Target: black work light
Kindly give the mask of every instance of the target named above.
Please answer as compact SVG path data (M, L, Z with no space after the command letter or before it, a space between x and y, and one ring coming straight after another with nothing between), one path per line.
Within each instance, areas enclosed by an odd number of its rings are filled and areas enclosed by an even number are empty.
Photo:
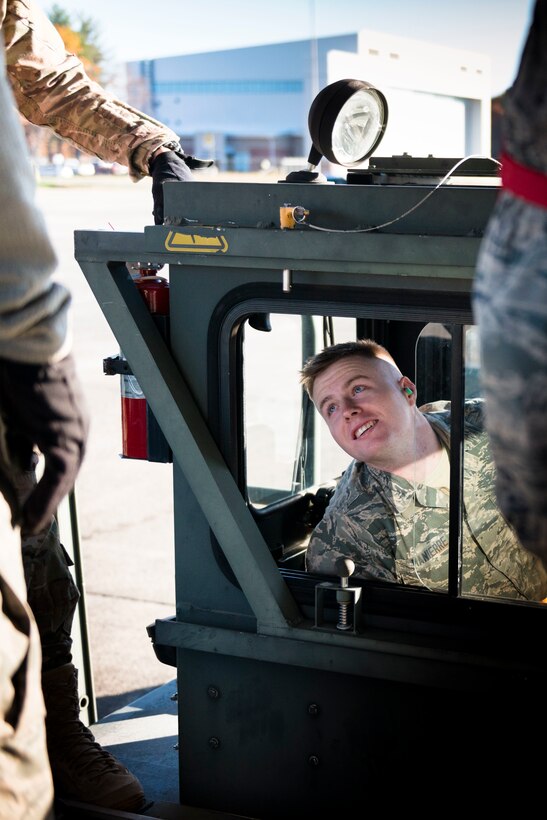
M312 102L308 117L308 124L313 146L308 156L309 167L307 171L295 171L287 177L287 181L313 181L320 176L312 171L319 163L323 156L331 162L349 168L357 166L370 156L380 143L386 127L388 116L388 106L385 96L368 82L352 79L344 79L333 83L322 89Z
M323 156L331 162L347 167L353 167L361 163L372 154L379 144L384 134L388 116L388 108L385 96L370 84L364 81L352 79L344 79L328 85L316 96L309 111L308 124L313 145L308 160L311 165L317 165Z

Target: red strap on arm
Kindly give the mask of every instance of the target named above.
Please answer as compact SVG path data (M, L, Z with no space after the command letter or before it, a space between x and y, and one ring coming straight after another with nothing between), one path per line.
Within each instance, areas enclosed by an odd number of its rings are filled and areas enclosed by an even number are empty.
M503 154L501 158L502 167L501 172L501 176L503 188L511 192L515 195L533 204L547 208L547 175L543 173L522 165L513 159L507 154Z

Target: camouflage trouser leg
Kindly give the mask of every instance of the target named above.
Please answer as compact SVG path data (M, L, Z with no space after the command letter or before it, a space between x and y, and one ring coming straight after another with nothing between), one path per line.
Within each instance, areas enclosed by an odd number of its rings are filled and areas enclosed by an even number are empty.
M11 529L11 512L0 493L0 820L45 820L53 800L53 789L45 739L44 708L40 677L40 645L38 632L30 611L25 602L25 587L22 570L19 533Z
M36 536L22 537L22 553L28 601L39 629L42 651L42 670L45 672L71 662L71 629L79 594L69 569L72 562L59 540L57 523L54 519L49 529Z
M79 594L70 571L71 560L60 542L57 522L53 519L51 524L47 529L35 536L22 536L22 555L28 602L38 626L42 650L42 670L45 672L71 662L71 628ZM35 479L33 470L10 476L21 497L26 497L34 485Z
M514 527L522 544L547 561L547 209L533 206L505 191L499 199L482 244L478 262L474 298L474 309L480 335L483 383L487 405L486 421L498 474L497 491L500 508Z

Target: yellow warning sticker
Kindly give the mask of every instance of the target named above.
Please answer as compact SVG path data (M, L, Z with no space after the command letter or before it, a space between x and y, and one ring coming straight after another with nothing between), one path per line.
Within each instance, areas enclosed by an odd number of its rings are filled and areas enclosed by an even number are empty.
M226 253L228 249L228 243L224 236L203 236L199 234L187 234L176 231L170 231L165 241L165 247L167 251L174 252L201 253Z

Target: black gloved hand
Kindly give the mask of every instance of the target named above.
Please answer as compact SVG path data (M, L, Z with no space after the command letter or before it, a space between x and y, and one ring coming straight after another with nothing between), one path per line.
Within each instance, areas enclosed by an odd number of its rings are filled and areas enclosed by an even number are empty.
M88 428L87 416L72 357L68 356L58 363L50 365L31 365L0 359L0 408L7 433L7 443L11 459L23 469L30 469L33 446L38 447L45 459L44 474L34 489L15 514L13 524L19 524L24 534L36 534L47 527L59 504L73 486L84 454Z
M163 224L164 211L163 206L163 182L168 180L183 181L191 181L193 178L192 174L183 158L179 154L172 150L168 150L156 156L150 163L150 173L153 179L152 190L154 205L153 213L155 225Z

